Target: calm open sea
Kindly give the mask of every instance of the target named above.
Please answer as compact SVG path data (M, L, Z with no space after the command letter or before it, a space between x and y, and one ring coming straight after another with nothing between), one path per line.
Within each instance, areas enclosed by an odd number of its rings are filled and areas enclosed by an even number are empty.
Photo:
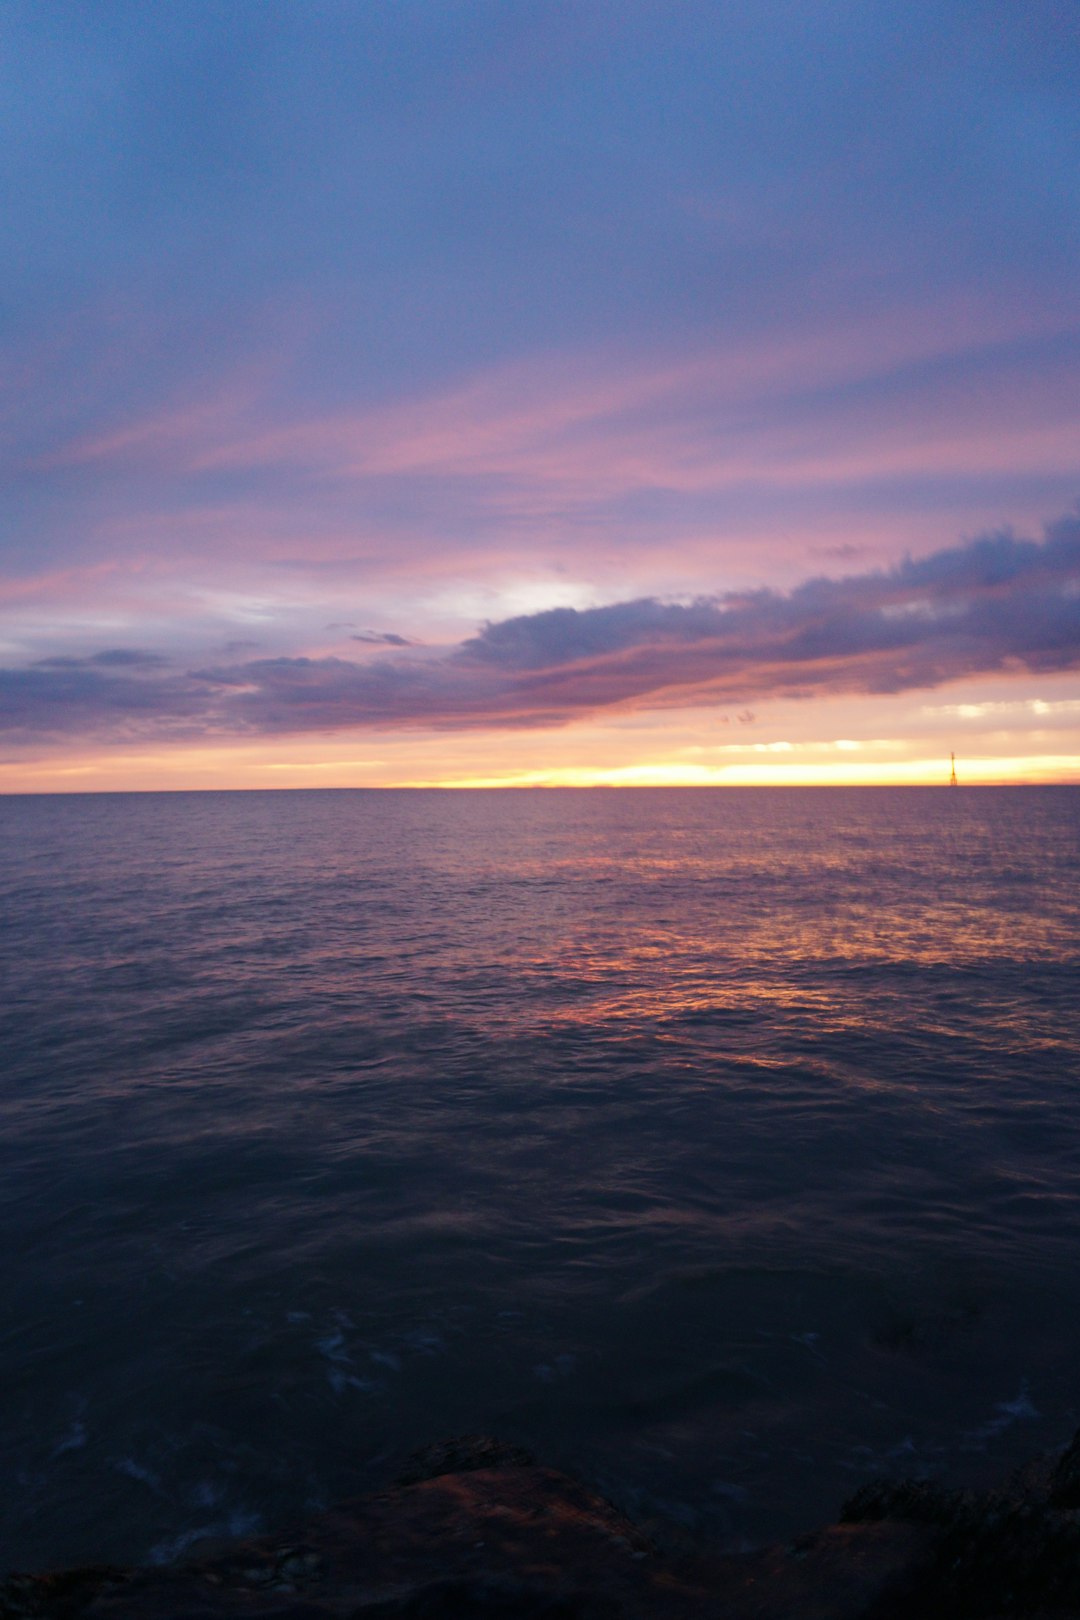
M976 1479L1068 1438L1080 1419L1080 788L227 793L0 799L0 1215L1 1565L178 1556L198 1535L253 1531L384 1482L410 1447L465 1430L497 1432L582 1473L626 1508L739 1544L806 1528L875 1472L931 1472Z

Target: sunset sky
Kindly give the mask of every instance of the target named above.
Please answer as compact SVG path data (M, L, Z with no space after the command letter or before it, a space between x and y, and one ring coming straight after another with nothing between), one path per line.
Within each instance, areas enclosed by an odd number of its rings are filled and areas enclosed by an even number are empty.
M1080 9L1073 0L726 4L721 0L50 0L7 0L2 33L4 519L0 536L0 790L508 783L945 782L953 749L962 781L1080 780Z

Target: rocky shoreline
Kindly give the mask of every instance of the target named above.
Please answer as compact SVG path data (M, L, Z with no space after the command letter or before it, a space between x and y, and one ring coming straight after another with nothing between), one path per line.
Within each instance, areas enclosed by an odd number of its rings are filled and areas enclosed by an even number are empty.
M926 1481L881 1482L864 1487L845 1506L840 1521L784 1544L742 1555L667 1549L578 1480L539 1464L522 1450L485 1437L463 1437L419 1452L396 1483L380 1493L343 1504L288 1534L203 1546L196 1557L163 1569L95 1567L44 1574L12 1574L0 1586L0 1620L335 1620L691 1620L982 1620L1080 1620L1080 1433L1063 1456L1034 1462L996 1491L952 1491Z

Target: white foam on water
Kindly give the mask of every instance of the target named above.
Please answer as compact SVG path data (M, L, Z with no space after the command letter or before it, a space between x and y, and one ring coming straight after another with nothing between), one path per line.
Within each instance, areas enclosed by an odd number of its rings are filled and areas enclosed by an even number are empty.
M157 1494L164 1494L160 1477L131 1457L126 1456L118 1459L114 1459L112 1465L116 1471L146 1485Z
M1013 1419L1037 1418L1041 1415L1032 1402L1025 1382L1021 1386L1020 1394L1012 1401L999 1403L999 1409Z
M352 1365L352 1359L345 1347L344 1334L340 1330L334 1333L316 1341L316 1347L323 1356L332 1361Z
M265 1525L260 1515L240 1506L227 1514L223 1519L194 1527L153 1545L146 1556L146 1562L155 1566L167 1565L176 1561L193 1546L202 1540L224 1538L239 1539L259 1534Z
M547 1384L571 1375L577 1367L577 1355L565 1352L554 1356L552 1363L541 1363L534 1365L532 1369L534 1376Z
M203 1481L196 1485L191 1493L191 1500L194 1505L201 1507L217 1507L222 1500L224 1493L223 1487L216 1483L209 1481Z
M1027 1380L1022 1378L1018 1394L1011 1400L996 1403L995 1408L996 1415L983 1424L965 1433L963 1443L966 1449L980 1449L1017 1422L1037 1420L1041 1415L1031 1399Z
M424 1330L418 1329L404 1335L401 1342L409 1349L428 1355L442 1354L446 1348L445 1340L439 1334Z
M83 1448L87 1443L88 1436L86 1426L80 1419L75 1419L68 1432L55 1446L50 1455L52 1460L63 1455Z
M335 1394L340 1395L350 1388L366 1394L379 1393L383 1387L379 1382L358 1377L354 1374L345 1374L336 1367L332 1366L328 1371L328 1381Z

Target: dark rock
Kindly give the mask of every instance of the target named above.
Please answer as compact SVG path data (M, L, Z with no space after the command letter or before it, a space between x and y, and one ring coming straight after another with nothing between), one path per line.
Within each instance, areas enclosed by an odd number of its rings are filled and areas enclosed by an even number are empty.
M38 1574L13 1573L0 1584L0 1620L35 1620L39 1617L46 1617L50 1620L64 1620L84 1613L94 1597L111 1586L118 1585L126 1578L126 1571L112 1566L89 1566L70 1570Z
M662 1551L641 1529L579 1481L535 1464L520 1448L469 1435L427 1448L410 1460L408 1482L333 1509L296 1533L217 1547L169 1569L85 1569L49 1575L13 1575L0 1589L0 1620L306 1620L825 1620L1080 1620L1080 1509L1071 1505L1080 1462L1078 1442L1055 1465L1035 1464L998 1491L957 1491L926 1481L877 1482L858 1492L844 1508L844 1522L754 1554L719 1556L674 1546Z
M398 1600L377 1603L358 1611L355 1620L424 1620L620 1620L625 1612L615 1601L595 1594L554 1595L512 1583L495 1585L482 1582L441 1582Z
M1050 1502L1053 1507L1064 1510L1080 1508L1080 1432L1079 1430L1053 1470L1050 1481Z
M1037 1467L1019 1472L1007 1489L992 1491L950 1490L929 1481L882 1481L865 1486L843 1507L842 1520L849 1523L905 1522L923 1527L933 1538L933 1553L919 1592L919 1610L931 1620L986 1620L990 1616L1080 1613L1080 1513L1069 1506L1080 1465L1080 1448L1076 1439L1055 1468L1049 1472Z
M335 1508L307 1527L302 1538L258 1539L168 1570L132 1571L120 1582L93 1594L76 1612L88 1620L217 1620L242 1614L249 1620L362 1620L369 1616L549 1616L566 1620L628 1620L696 1615L706 1592L699 1586L683 1590L667 1571L653 1589L647 1544L631 1522L580 1484L552 1470L523 1465L483 1469L474 1447L465 1472L446 1473Z
M528 1467L536 1464L536 1458L524 1448L488 1436L463 1435L426 1446L412 1453L395 1482L400 1485L409 1485L443 1475L492 1468Z

